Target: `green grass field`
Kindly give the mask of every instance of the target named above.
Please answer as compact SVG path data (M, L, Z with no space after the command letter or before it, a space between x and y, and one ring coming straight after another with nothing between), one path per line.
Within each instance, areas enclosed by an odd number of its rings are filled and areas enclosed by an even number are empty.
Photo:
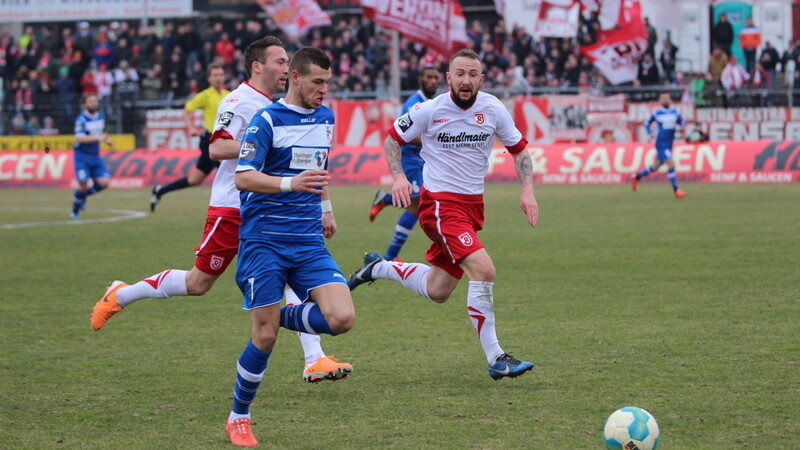
M265 445L280 448L601 448L603 420L617 408L631 404L649 410L660 423L663 449L714 448L798 448L800 439L800 185L686 185L687 199L675 200L666 184L643 184L635 195L625 186L541 186L536 189L541 211L540 226L531 230L519 209L517 186L489 186L487 193L487 224L481 236L496 264L495 303L500 341L506 351L537 363L534 371L519 378L494 381L487 376L485 360L466 313L466 281L443 306L434 304L387 280L355 290L357 324L348 335L322 338L325 351L355 365L350 380L309 386L302 381L303 356L295 335L282 332L252 411L256 437ZM101 332L92 332L87 314L112 279L134 282L167 268L190 269L204 220L209 190L196 187L166 196L155 214L131 220L100 222L96 219L124 214L109 209L147 211L149 193L143 190L106 191L90 199L86 223L68 224L70 192L53 190L0 190L0 381L0 448L230 448L223 426L229 410L236 360L249 334L249 315L240 309L241 299L230 269L206 297L139 301L112 319ZM333 186L332 195L339 231L328 244L345 274L359 266L364 250L385 248L399 213L386 209L372 225L366 219L373 188ZM428 241L417 229L401 255L407 261L421 261Z

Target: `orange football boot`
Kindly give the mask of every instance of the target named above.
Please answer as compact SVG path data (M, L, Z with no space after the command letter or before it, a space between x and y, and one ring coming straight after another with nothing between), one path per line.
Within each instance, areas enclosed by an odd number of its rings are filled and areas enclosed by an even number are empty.
M678 189L674 191L675 198L681 199L679 198L683 198L687 196L687 193L684 191L680 189Z
M231 444L242 446L257 446L258 442L252 433L250 419L245 418L241 418L231 422L226 422L226 431L230 438Z
M375 191L375 196L373 200L369 215L370 222L374 222L375 219L382 209L383 209L387 206L384 202L384 198L388 195L391 195L387 192L379 189Z
M638 187L639 180L637 179L636 175L632 175L630 178L631 186L633 192L636 192Z
M124 308L117 303L117 291L121 288L127 286L127 284L121 281L114 281L109 286L103 297L96 303L90 316L92 328L96 331L100 330L110 318L119 312Z
M304 380L310 383L316 384L326 379L333 381L347 378L353 370L352 365L345 363L339 363L332 354L317 359L314 363L307 366L303 374Z

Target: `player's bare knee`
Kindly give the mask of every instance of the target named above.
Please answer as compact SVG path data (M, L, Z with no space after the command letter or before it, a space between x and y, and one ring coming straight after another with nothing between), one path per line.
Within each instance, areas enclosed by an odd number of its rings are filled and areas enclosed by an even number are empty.
M342 334L347 332L353 327L355 320L355 314L335 314L330 318L326 318L328 324L332 331L336 334Z
M270 329L260 329L255 331L254 329L251 337L254 345L261 351L268 352L272 350L276 341L277 337L277 333Z

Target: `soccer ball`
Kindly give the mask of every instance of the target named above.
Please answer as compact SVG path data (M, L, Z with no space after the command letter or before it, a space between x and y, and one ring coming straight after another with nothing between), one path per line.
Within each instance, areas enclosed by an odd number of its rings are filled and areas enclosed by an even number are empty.
M641 408L629 406L619 409L610 415L604 426L604 440L607 449L646 450L653 450L658 447L660 436L659 427L654 417L647 411Z

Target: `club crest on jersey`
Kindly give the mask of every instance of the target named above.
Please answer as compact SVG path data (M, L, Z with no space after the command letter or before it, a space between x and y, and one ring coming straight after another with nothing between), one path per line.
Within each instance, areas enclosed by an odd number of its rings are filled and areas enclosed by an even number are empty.
M259 127L257 126L253 126L246 128L245 134L249 134L256 133L259 129Z
M333 125L326 124L325 126L327 139L329 144L332 142L333 136Z
M464 233L458 237L461 242L463 245L468 247L472 245L474 241L473 240L472 236L468 233Z
M213 270L218 270L222 267L224 262L224 258L213 254L210 260L210 268Z
M480 112L476 113L474 113L474 118L475 122L479 125L481 125L485 123L485 118L484 113Z
M227 111L220 114L217 120L217 123L224 126L228 126L231 122L232 118L234 117L234 113L229 111Z
M404 134L413 124L413 122L410 117L408 113L406 113L398 118L397 121L397 125Z

